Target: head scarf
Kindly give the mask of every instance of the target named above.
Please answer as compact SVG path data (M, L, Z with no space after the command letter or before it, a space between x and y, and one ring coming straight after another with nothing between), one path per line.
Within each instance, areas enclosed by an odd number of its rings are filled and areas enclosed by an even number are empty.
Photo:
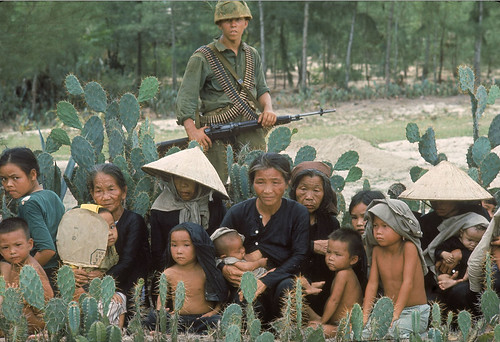
M493 218L489 223L489 225L486 231L483 235L479 243L472 252L468 262L468 270L470 289L474 292L481 292L483 288L484 272L484 265L486 254L491 248L490 244L493 238L500 236L500 208L495 214Z
M164 187L162 192L153 203L152 209L169 212L172 211L179 210L179 223L187 222L191 222L202 225L204 229L208 229L209 219L209 212L208 203L212 198L212 190L198 183L197 184L197 193L194 198L188 201L184 201L179 195L175 187L173 176L169 175L167 181L163 183Z
M378 217L385 222L398 234L403 237L405 241L410 241L415 244L420 258L424 275L428 272L424 259L420 241L422 234L419 223L406 203L402 201L394 199L374 199L367 208L365 215L367 222L364 236L367 247L367 254L370 264L372 255L373 247L379 245L373 235L373 224L374 216Z
M195 249L196 257L204 272L206 277L205 288L205 297L207 301L220 302L224 302L227 297L228 290L226 282L220 270L216 266L216 258L215 249L211 239L201 225L189 222L185 222L173 227L170 233L167 246L170 246L171 242L171 233L178 228L183 228L188 232ZM167 268L173 266L175 262L172 257L170 248L167 248Z
M453 216L444 220L437 228L440 232L432 241L424 252L424 257L427 265L431 271L435 274L435 250L441 243L450 238L459 234L460 230L479 225L487 228L489 223L487 219L481 215L471 212L469 212L464 214Z
M329 181L332 171L331 167L326 164L322 162L316 161L305 161L300 163L293 168L291 172L291 183L292 185L296 178L302 171L309 170L315 170L320 172L324 174ZM335 191L333 191L334 198L330 204L326 208L329 213L336 215L338 214L337 201L337 197Z

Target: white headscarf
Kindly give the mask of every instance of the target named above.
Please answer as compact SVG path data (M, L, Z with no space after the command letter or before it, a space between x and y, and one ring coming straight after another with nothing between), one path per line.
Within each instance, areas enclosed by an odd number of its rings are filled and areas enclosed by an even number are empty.
M180 197L175 187L172 176L169 176L169 179L162 184L164 188L162 192L153 203L152 209L168 212L178 210L180 210L179 215L179 223L190 222L198 224L204 227L205 230L208 229L209 217L209 212L208 203L212 198L212 190L198 183L197 184L197 192L193 199L186 201Z

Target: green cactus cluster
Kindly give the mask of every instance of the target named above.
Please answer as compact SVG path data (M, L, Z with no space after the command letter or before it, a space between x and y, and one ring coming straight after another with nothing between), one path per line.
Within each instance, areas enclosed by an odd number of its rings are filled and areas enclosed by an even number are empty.
M473 137L473 143L469 148L466 156L469 169L467 174L484 188L487 189L500 172L500 158L491 150L500 144L500 114L496 115L489 128L487 137L479 137L479 120L483 115L487 106L494 104L497 98L500 97L500 88L496 85L492 85L488 91L483 85L476 85L474 73L470 67L463 65L458 68L459 88L462 92L469 95L471 102ZM419 128L415 123L409 123L406 127L406 136L409 142L414 143L418 142L419 151L423 159L431 165L436 165L441 161L447 159L446 155L437 152L435 137L435 133L432 127L429 127L423 135L420 135ZM427 170L416 166L410 170L410 175L413 182L419 179ZM500 189L489 189L491 193L495 194Z
M87 178L92 167L97 164L109 161L119 166L125 176L128 192L126 205L130 209L144 216L158 194L154 186L155 180L141 170L140 166L159 159L154 140L154 130L148 118L138 126L140 115L140 103L152 100L158 90L158 80L154 77L148 77L143 80L139 89L139 97L127 92L118 99L108 99L106 92L98 82L90 82L83 86L75 75L69 74L64 81L71 100L76 103L85 103L80 112L70 101L60 101L57 105L57 116L66 130L60 127L53 128L46 139L40 134L42 149L37 156L40 165L41 175L40 181L46 189L54 190L63 199L68 188L79 204L88 203L92 200L87 184ZM71 157L63 174L52 156L63 144L70 147ZM16 211L14 203L8 205L4 198L2 204L4 217L12 216ZM70 139L69 129L76 130L77 135ZM107 156L105 145L107 141Z

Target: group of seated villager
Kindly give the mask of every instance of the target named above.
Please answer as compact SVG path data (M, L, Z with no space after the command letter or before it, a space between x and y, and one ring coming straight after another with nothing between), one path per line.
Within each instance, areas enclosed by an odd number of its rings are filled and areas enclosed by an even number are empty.
M93 202L65 212L58 197L38 183L40 174L36 158L28 148L6 149L0 157L0 176L5 192L18 202L19 217L5 218L0 223L0 271L8 287L18 287L21 268L25 265L32 265L41 278L46 301L58 291L55 280L57 268L64 264L70 265L76 280L75 300L88 291L91 280L109 275L115 280L116 292L106 312L110 323L125 327L130 316L133 288L142 277L146 282L143 299L149 310L143 326L154 329L158 310L164 305L172 315L175 290L181 280L185 286L185 302L179 313L179 329L196 333L204 333L218 326L224 308L231 303L246 305L240 291L240 283L244 272L253 272L257 283L254 308L264 327L281 316L283 298L299 279L304 288L304 314L310 327L322 327L326 337L334 337L340 321L356 303L362 306L364 323L363 336L370 337L373 325L370 315L375 300L382 295L393 299L394 311L389 335L407 338L413 329L412 312L419 312L421 333L428 329L430 302L439 301L446 310L457 312L465 309L477 314L477 304L483 288L483 263L486 253L490 252L495 263L493 269L494 287L500 292L500 217L495 215L496 203L491 195L457 167L445 160L435 166L407 189L400 183L390 188L387 196L380 191L364 190L354 194L347 208L349 226L341 227L338 218L340 202L331 184L332 170L328 163L317 161L303 162L292 168L288 157L275 153L259 153L248 167L248 178L255 196L239 203L232 202L217 172L199 147L180 151L143 166L144 171L155 178L161 190L149 211L147 220L126 208L127 182L119 167L111 163L97 165L89 174L88 186ZM25 303L24 312L31 333L44 328L43 314ZM159 280L162 273L166 277L169 294L165 305L159 298ZM409 202L418 200L431 205L424 213L410 210Z

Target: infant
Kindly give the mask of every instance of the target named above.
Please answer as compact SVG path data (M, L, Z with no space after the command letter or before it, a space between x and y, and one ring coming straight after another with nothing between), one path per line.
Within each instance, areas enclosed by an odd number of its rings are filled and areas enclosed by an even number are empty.
M265 267L267 263L267 258L259 257L261 258L252 258L248 255L245 254L245 247L243 246L244 236L238 233L236 230L225 227L221 227L214 231L210 238L213 241L217 258L217 265L223 262L226 265L234 265L240 270L244 272L248 271L253 272L257 279L264 275L267 271Z

